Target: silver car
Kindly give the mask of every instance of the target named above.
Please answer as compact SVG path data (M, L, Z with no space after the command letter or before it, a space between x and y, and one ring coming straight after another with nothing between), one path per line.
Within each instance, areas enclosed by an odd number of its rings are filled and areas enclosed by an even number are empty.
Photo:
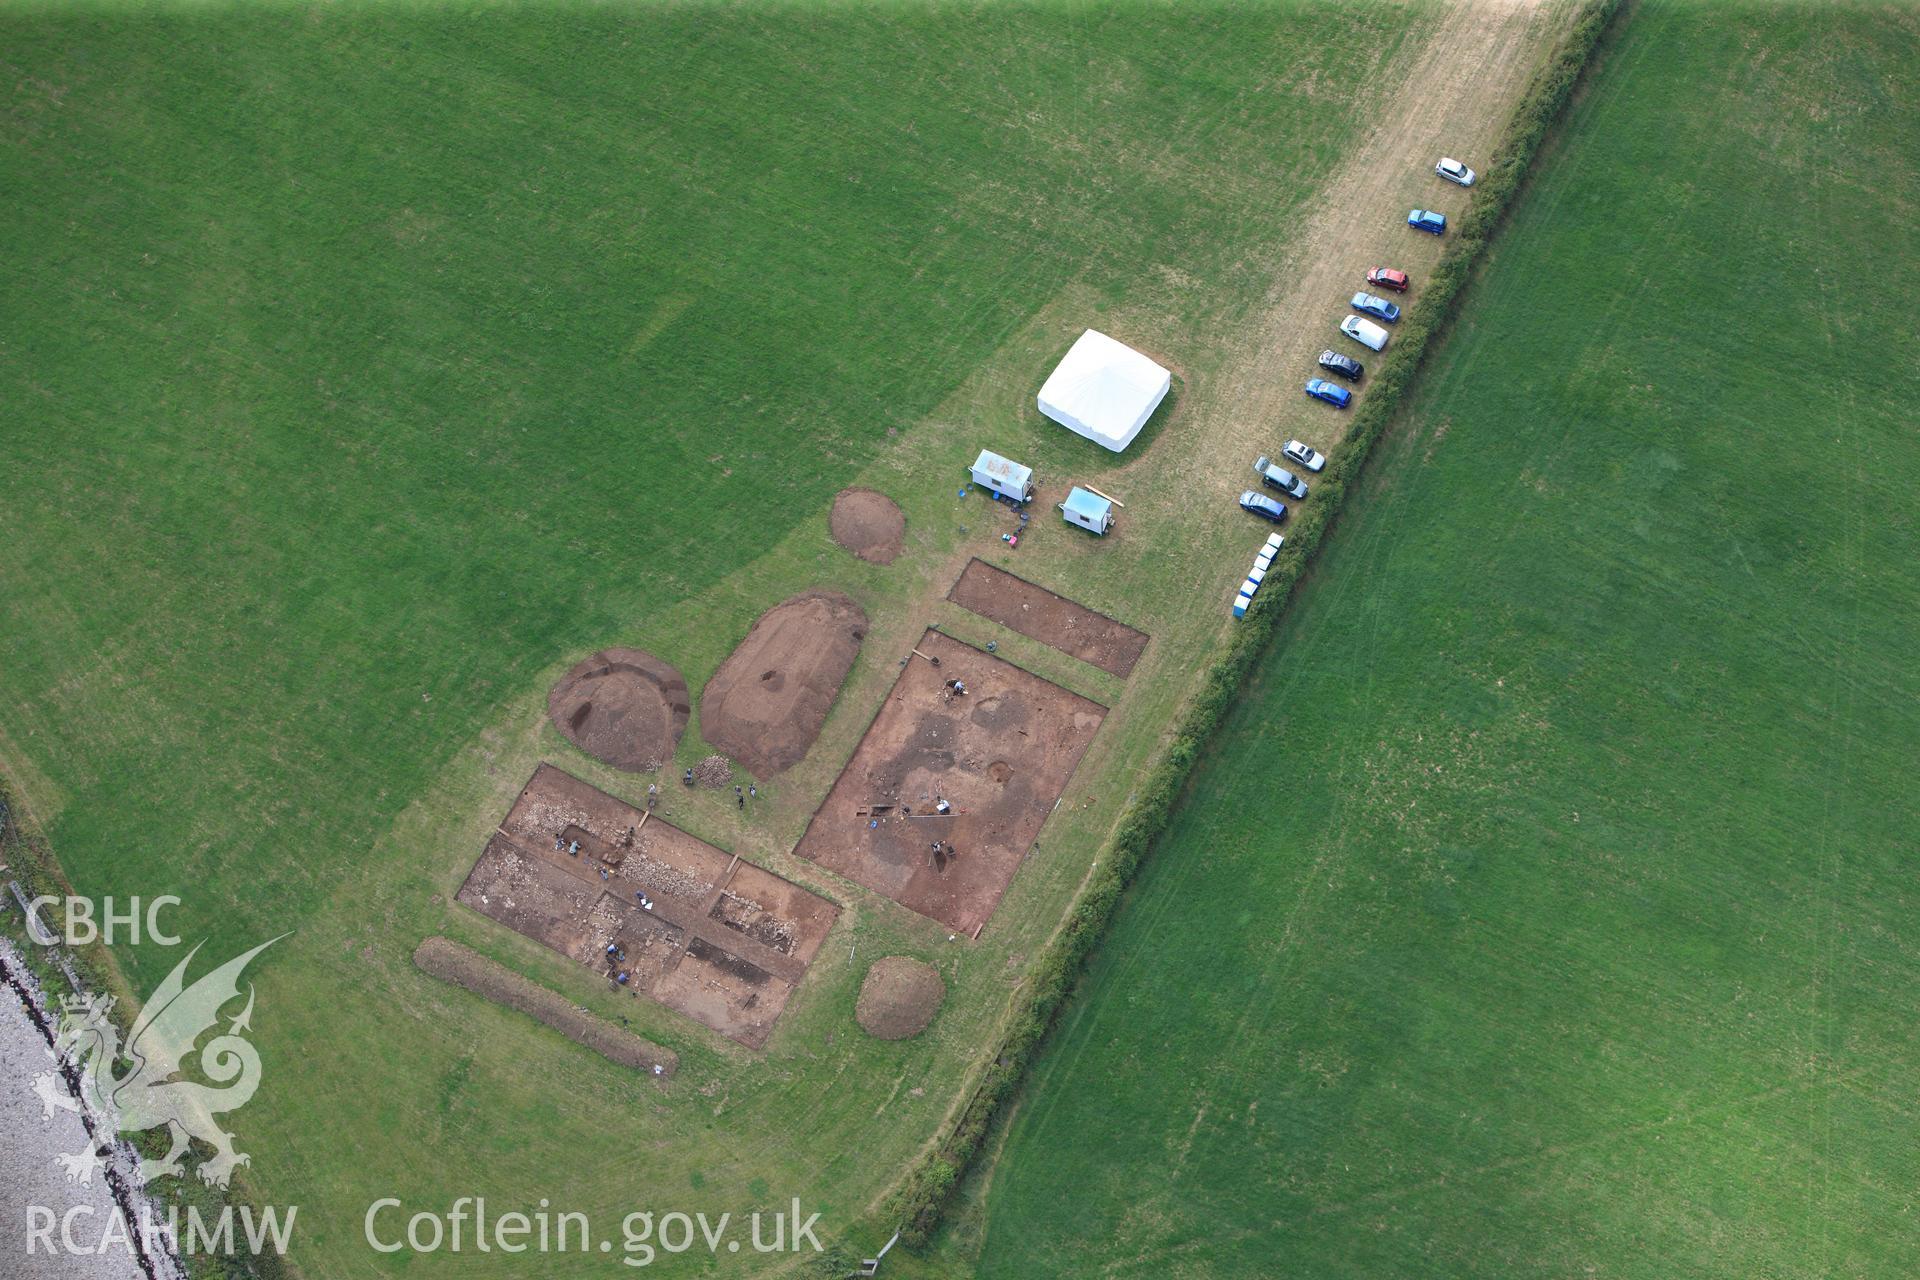
M1282 456L1309 471L1319 473L1326 464L1326 457L1303 442L1296 440L1290 440L1283 446Z
M1440 177L1463 187L1473 186L1477 176L1473 170L1455 159L1443 157L1436 166L1435 172Z
M1308 497L1308 488L1305 483L1283 468L1273 464L1268 457L1261 456L1253 466L1264 485L1284 493L1298 501Z

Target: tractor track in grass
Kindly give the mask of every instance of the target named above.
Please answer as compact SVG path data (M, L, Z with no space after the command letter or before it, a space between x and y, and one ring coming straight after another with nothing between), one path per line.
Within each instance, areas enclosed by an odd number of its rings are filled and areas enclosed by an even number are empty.
M1404 224L1408 208L1438 208L1455 227L1469 207L1471 193L1437 178L1432 169L1439 156L1451 155L1485 172L1535 74L1573 23L1574 4L1526 0L1469 0L1446 9L1437 27L1403 63L1384 72L1380 115L1326 184L1316 212L1278 255L1273 284L1244 327L1218 374L1196 396L1185 440L1193 466L1229 492L1252 484L1243 470L1257 452L1274 453L1289 435L1330 451L1342 441L1349 418L1300 394L1321 349L1355 350L1336 330L1351 294L1365 287L1365 271L1375 265L1397 266L1413 274L1412 289L1399 300L1408 309L1421 297L1425 275L1439 262L1446 239L1422 235ZM1002 1147L990 1137L988 1162L968 1194L982 1214L975 1228L984 1234L985 1208ZM1377 367L1383 356L1358 351ZM1165 909L1148 904L1149 917ZM1128 956L1122 968L1142 961Z

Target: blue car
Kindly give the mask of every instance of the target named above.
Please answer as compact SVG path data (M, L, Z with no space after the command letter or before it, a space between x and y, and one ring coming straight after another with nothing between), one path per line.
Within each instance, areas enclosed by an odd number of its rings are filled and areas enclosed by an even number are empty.
M1444 234L1446 223L1445 215L1428 210L1415 209L1410 211L1407 221L1410 227L1436 235Z
M1239 499L1239 505L1248 512L1276 524L1283 522L1287 515L1287 509L1285 505L1256 491L1243 491Z
M1354 310L1371 315L1389 323L1396 323L1402 312L1398 306L1380 297L1363 292L1355 294L1351 300L1351 306Z
M1305 385L1305 393L1310 397L1318 399L1343 409L1349 406L1352 397L1351 392L1341 386L1323 379L1314 378L1307 381Z

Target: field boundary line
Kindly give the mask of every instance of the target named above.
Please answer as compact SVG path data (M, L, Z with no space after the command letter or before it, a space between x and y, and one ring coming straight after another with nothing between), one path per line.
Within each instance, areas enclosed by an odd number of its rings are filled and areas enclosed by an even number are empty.
M1623 0L1582 0L1575 17L1529 82L1503 132L1479 191L1421 298L1395 333L1401 356L1380 372L1315 487L1322 500L1302 510L1293 534L1265 580L1265 589L1204 677L1199 692L1183 712L1164 755L1140 782L1098 855L1099 873L1089 877L1023 985L1024 999L1003 1022L1007 1029L969 1098L950 1113L958 1116L951 1131L937 1140L887 1200L886 1214L910 1249L926 1245L944 1220L953 1191L975 1162L991 1126L1014 1098L1132 880L1166 827L1196 763L1273 637L1297 586L1377 441L1399 417L1432 350L1448 328L1455 305L1526 181L1531 166L1584 77L1602 40L1623 8Z

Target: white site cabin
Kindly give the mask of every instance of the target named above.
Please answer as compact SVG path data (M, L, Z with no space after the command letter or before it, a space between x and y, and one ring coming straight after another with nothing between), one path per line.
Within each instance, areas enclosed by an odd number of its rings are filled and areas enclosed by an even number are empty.
M974 483L994 493L1020 503L1027 503L1034 495L1032 469L988 450L982 450L970 469L970 477Z
M1121 452L1133 441L1170 389L1170 373L1148 357L1102 333L1089 329L1076 341L1042 387L1037 398L1040 413L1110 451Z
M1065 521L1103 537L1113 524L1113 500L1075 485L1060 508Z

